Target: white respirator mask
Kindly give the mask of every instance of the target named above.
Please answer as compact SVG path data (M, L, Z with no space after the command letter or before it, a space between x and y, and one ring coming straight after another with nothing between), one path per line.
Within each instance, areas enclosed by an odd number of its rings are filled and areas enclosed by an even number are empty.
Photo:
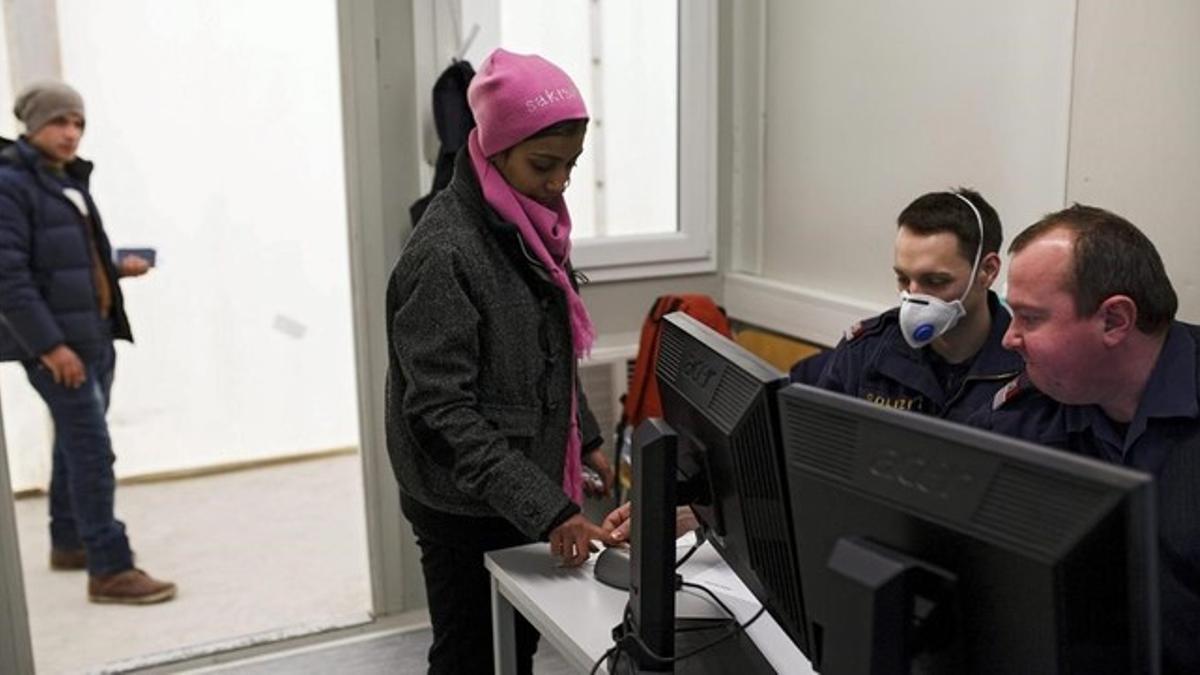
M914 349L922 348L954 327L966 313L963 301L971 291L981 258L984 235L982 219L979 211L971 201L957 192L952 192L953 195L967 204L975 216L979 230L979 243L970 275L968 286L960 298L951 302L926 294L915 294L901 290L900 299L899 324L905 341Z

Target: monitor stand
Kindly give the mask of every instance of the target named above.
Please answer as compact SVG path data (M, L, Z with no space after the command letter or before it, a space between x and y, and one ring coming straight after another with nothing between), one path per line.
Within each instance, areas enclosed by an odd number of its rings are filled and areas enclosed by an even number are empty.
M955 672L946 664L954 662L954 654L939 654L940 648L948 645L953 628L953 598L956 578L953 574L866 539L847 537L837 540L827 566L839 576L838 602L823 626L818 626L813 663L820 671L836 675L879 675L910 672L915 658L922 656L937 664L936 672Z
M678 436L664 420L651 418L639 425L634 434L632 450L633 466L630 597L624 620L612 630L614 639L620 647L607 666L610 673L736 673L746 675L775 672L750 638L742 630L727 638L735 628L731 619L692 619L675 617L675 594L681 581L675 571L676 453ZM669 660L710 644L714 645L693 656L676 662Z

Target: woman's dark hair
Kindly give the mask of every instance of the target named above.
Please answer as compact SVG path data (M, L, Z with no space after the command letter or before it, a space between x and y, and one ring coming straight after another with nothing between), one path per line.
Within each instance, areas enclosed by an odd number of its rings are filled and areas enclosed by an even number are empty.
M1074 233L1070 282L1077 316L1089 316L1095 313L1103 301L1115 295L1125 295L1133 300L1137 309L1137 327L1142 333L1152 334L1165 329L1174 318L1178 307L1178 300L1158 252L1148 238L1130 222L1115 214L1100 208L1075 203L1072 207L1048 215L1025 230L1015 238L1009 249L1010 254L1018 253L1043 235L1061 229Z
M1003 238L1001 222L995 209L976 191L961 187L953 192L935 192L922 195L905 208L898 217L897 225L926 236L942 232L951 232L956 236L960 255L969 262L973 262L980 243L980 226L972 210L958 195L970 201L978 211L982 222L983 238L982 255L998 252Z
M585 130L589 119L583 118L577 119L564 120L542 129L532 135L526 140L530 140L550 136L571 136L580 133Z

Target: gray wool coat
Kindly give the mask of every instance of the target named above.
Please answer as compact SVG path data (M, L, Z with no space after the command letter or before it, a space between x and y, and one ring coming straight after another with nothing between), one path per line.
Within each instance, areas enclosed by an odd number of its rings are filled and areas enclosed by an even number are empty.
M530 538L543 540L551 529L579 511L561 489L574 368L566 297L525 250L516 228L486 206L466 151L459 154L451 183L432 202L409 238L391 275L387 295L389 362L386 396L387 449L401 492L425 506L456 515L504 517ZM582 391L577 389L583 453L596 449L603 440Z

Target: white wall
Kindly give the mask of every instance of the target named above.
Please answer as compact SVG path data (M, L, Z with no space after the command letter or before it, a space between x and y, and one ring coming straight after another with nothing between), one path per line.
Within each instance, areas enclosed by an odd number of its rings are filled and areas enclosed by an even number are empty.
M57 0L64 78L79 88L88 106L88 129L80 152L98 163L92 186L113 244L156 246L160 267L145 278L122 281L138 345L120 345L110 421L120 476L357 445L357 433L335 5L332 0L227 0L117 1ZM11 386L10 378L3 381L13 483L18 488L44 483L48 443L37 431L46 418L27 386Z
M0 135L11 140L17 136L17 121L14 116L10 114L10 110L14 95L14 85L11 74L7 32L8 28L7 12L0 11L0 102L9 102L0 112Z
M845 314L808 328L810 339L832 343L851 319L895 303L892 251L896 216L916 195L961 185L977 188L998 210L1009 234L1063 202L1071 73L1073 3L1036 0L1002 3L932 0L920 3L866 2L845 3L783 0L767 3L764 95L766 123L762 245L759 257L742 263L758 275L815 297L832 297L846 306Z
M1200 178L1200 3L1184 0L1156 0L1152 2L1118 3L1089 0L1080 3L1071 134L1070 167L1067 200L1104 206L1128 218L1154 241L1180 298L1180 318L1192 322L1200 321L1200 229L1195 195Z
M49 476L50 447L52 435L49 417L37 396L27 382L24 369L17 363L0 363L0 412L3 416L3 424L9 461L8 470L13 488L33 487L44 482ZM3 43L0 53L0 136L14 140L21 132L20 125L11 112L16 92L20 85L14 80L8 33L9 12L0 12L0 39Z
M1097 0L1003 3L938 1L898 4L881 1L854 3L768 1L762 109L767 127L762 155L746 160L742 170L760 170L764 185L759 249L742 254L724 285L726 305L734 316L830 345L850 322L895 303L890 255L896 215L914 196L960 184L980 189L1001 214L1007 241L1043 215L1076 201L1106 207L1129 218L1155 241L1181 298L1181 319L1200 319L1200 235L1190 197L1200 177L1200 5L1182 0L1114 4Z

